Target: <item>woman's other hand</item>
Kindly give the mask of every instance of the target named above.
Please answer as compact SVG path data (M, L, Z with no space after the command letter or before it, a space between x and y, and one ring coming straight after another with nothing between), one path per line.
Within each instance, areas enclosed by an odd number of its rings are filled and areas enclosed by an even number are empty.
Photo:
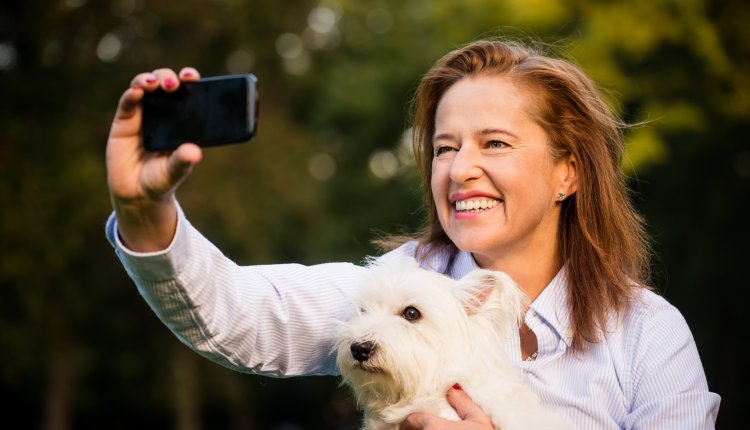
M429 414L417 412L409 415L402 425L400 426L400 430L495 430L491 419L480 406L473 402L457 383L448 391L447 396L449 402L454 408L462 421L456 422L443 419Z
M170 69L159 69L149 73L141 73L132 80L131 85L122 95L110 130L106 152L107 178L113 207L117 216L119 237L127 247L134 251L145 252L162 250L168 246L172 239L176 228L177 216L174 194L179 185L202 158L202 151L197 145L190 143L183 144L172 152L151 152L144 150L141 137L142 115L141 103L145 92L152 92L159 88L169 92L177 90L181 81L194 81L200 79L198 71L187 66L181 70L179 75Z

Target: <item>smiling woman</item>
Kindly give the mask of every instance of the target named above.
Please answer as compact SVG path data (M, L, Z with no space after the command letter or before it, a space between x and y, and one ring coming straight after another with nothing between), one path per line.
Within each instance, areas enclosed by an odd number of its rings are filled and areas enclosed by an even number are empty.
M609 109L593 82L571 63L550 57L517 43L481 41L446 56L423 78L416 97L413 141L418 164L425 183L431 183L432 193L426 195L426 205L432 209L426 233L420 241L420 251L428 255L438 252L470 251L480 265L509 272L534 300L566 262L569 280L578 287L572 291L573 344L580 349L586 340L596 340L609 311L618 311L636 294L631 285L648 286L649 245L642 221L630 204L625 179L618 166L623 152L622 123ZM478 195L503 203L484 216L469 221L448 210L455 202Z
M649 246L640 216L632 209L624 176L619 168L623 148L622 123L610 110L592 81L572 63L548 56L513 41L478 41L446 55L422 78L415 100L413 146L424 187L428 221L423 234L405 241L375 263L400 255L415 257L423 268L458 279L479 268L507 272L532 301L521 322L502 346L542 402L571 421L577 429L659 428L664 429L714 428L720 398L709 390L691 332L678 310L650 290L648 282ZM232 369L266 375L285 376L339 373L332 351L338 321L352 317L356 293L370 268L350 264L238 266L193 228L176 202L175 191L202 158L201 148L186 143L171 153L146 153L140 139L140 104L145 92L177 89L182 82L199 79L198 71L187 67L178 74L167 68L137 75L122 96L107 146L108 179L114 212L107 225L107 236L139 290L165 324L198 353ZM462 420L450 428L494 428L489 416L460 389L450 389L447 398ZM416 411L403 422L401 429L416 429L447 422ZM403 318L413 319L419 316L407 307Z
M481 267L507 271L523 288L533 301L561 267L557 234L561 206L553 199L557 192L572 194L576 191L577 180L574 158L570 156L554 161L546 133L529 115L533 99L532 94L509 78L495 75L480 75L463 79L447 90L438 105L435 116L434 157L431 170L431 190L440 224L454 245L460 250L471 252ZM529 267L533 261L537 269L527 274L513 268ZM456 209L470 206L471 212Z

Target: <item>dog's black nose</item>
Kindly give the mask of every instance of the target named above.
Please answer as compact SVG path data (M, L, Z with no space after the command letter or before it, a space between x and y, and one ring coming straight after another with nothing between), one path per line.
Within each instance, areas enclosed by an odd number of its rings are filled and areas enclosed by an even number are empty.
M371 356L375 348L374 342L367 341L365 342L355 342L351 344L350 348L352 356L356 361L362 362L367 361Z

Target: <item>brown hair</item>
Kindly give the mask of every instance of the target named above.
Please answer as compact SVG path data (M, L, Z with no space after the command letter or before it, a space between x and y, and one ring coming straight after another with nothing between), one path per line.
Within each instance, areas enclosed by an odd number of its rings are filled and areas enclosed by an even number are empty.
M620 165L624 147L622 131L626 126L610 109L597 87L580 69L569 61L549 56L515 41L486 40L475 42L447 54L432 67L421 80L413 104L413 149L424 187L425 208L429 211L427 224L419 238L418 258L423 259L436 253L448 252L450 262L459 252L442 229L430 189L436 109L441 97L454 83L467 76L486 74L507 76L529 89L536 99L531 116L548 134L552 155L557 159L571 155L576 159L579 178L577 192L562 202L559 233L560 254L566 264L573 329L573 347L580 350L587 341L597 341L610 311L620 312L633 297L634 287L645 287L649 274L650 249L642 218L634 210Z

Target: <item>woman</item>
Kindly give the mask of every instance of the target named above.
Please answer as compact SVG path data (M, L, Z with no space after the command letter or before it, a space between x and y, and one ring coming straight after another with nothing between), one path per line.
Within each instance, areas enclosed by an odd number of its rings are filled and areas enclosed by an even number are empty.
M647 282L648 245L642 222L631 206L620 166L623 124L611 113L593 82L569 62L553 59L514 42L478 41L446 55L423 77L415 99L414 140L416 158L424 180L430 217L424 234L390 252L415 255L424 267L458 278L476 267L505 271L533 301L515 338L508 341L509 352L541 399L580 428L713 428L720 398L709 391L692 336L680 312L649 290ZM170 154L144 153L139 140L140 102L145 91L176 89L181 81L199 79L195 69L185 68L177 75L168 68L138 75L121 99L107 147L108 179L115 211L106 230L127 270L157 314L183 342L210 359L237 370L275 375L336 374L334 359L330 354L334 321L348 316L351 293L365 268L341 262L316 266L282 265L240 267L227 259L189 224L173 197L176 188L202 156L197 146L186 143ZM402 424L402 429L492 429L489 419L457 386L446 394L464 421L451 423L418 412Z

